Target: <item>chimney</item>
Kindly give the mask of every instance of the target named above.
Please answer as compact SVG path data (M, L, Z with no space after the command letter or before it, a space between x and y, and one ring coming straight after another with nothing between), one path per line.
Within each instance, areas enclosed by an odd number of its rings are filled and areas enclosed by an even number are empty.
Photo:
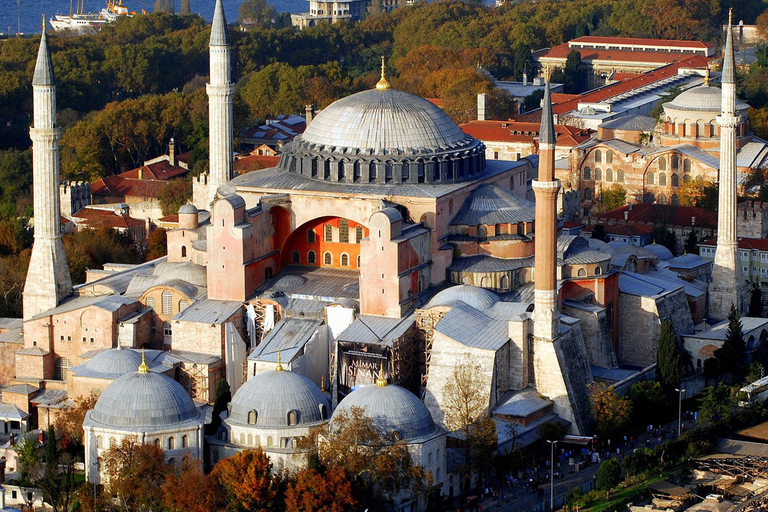
M629 211L625 211L624 214L624 220L627 221L629 220Z
M143 166L142 166L138 168L138 178L139 180L143 180Z
M305 113L306 125L308 126L311 122L313 120L314 114L314 108L313 104L309 104L305 105Z
M171 138L169 144L169 161L172 166L176 166L175 144L175 142L174 138Z
M691 219L692 226L695 226L696 218L695 216L692 216Z
M477 121L486 121L486 116L488 105L488 95L485 93L479 93L477 97Z
M522 76L523 84L523 86L527 86L528 84L528 77L527 72L524 72Z
M633 205L632 203L628 203L628 210L631 211L632 211Z

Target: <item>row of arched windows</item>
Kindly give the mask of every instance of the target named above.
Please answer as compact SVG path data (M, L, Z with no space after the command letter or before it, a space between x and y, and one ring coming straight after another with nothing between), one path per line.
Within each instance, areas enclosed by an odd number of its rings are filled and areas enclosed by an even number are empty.
M605 151L605 155L601 149L597 149L594 153L594 158L596 163L602 163L604 159L605 163L612 163L613 159L613 155L612 151L608 150Z
M166 450L172 450L176 448L176 436L170 436L166 441ZM189 439L188 435L181 435L181 448L189 448ZM98 449L104 449L104 442L102 436L97 436L96 443ZM114 448L117 444L116 438L110 436L109 441L109 448ZM154 445L162 448L162 442L160 438L155 438L153 442Z
M661 187L667 186L667 177L666 173L660 172L657 177L653 172L648 172L646 175L646 183L649 185L657 185ZM678 174L672 174L670 179L670 183L673 188L676 188L680 186L680 179ZM690 175L684 175L683 180L685 184L691 181Z
M678 155L671 155L670 160L671 170L679 170L680 160ZM667 162L666 158L662 156L663 157L658 158L657 162L659 170L667 170ZM686 158L683 161L683 171L687 173L691 171L691 163L690 159Z
M349 221L346 219L339 219L339 243L350 243L350 234ZM326 242L333 242L333 228L332 224L328 223L323 226L323 240ZM354 228L355 238L354 243L359 244L364 237L364 231L362 226L359 225ZM317 237L314 228L308 228L306 234L307 243L313 244L317 242Z
M287 412L286 418L287 426L294 426L298 425L299 419L299 411L295 410L292 410ZM258 420L258 413L255 409L248 412L247 423L251 425L256 425ZM321 404L321 412L325 413L323 407Z
M605 172L605 181L611 182L614 181L622 183L625 181L625 174L623 169L618 169L615 174L615 181L614 178L614 171L608 167ZM594 180L599 181L603 181L603 171L599 168L594 168ZM583 177L585 180L589 180L593 179L592 175L593 175L592 171L587 165L583 171Z
M579 277L586 277L587 275L587 270L584 268L580 268L577 273L578 278ZM594 274L592 275L601 275L602 273L602 267L598 266L596 266L594 270Z
M329 251L323 252L323 265L328 266L333 265L334 255ZM346 253L341 253L339 257L340 266L345 267L350 267L350 256ZM317 257L315 251L309 250L311 251L307 251L306 263L313 265L317 264ZM293 250L291 254L291 262L295 264L301 264L301 252L298 250ZM356 264L357 268L360 268L361 260L360 254L357 257Z
M172 293L168 291L164 291L161 296L162 306L162 315L169 315L173 314L172 301ZM146 299L146 306L156 310L156 302L154 297L148 296ZM181 312L189 306L189 300L181 299L178 304L178 311Z

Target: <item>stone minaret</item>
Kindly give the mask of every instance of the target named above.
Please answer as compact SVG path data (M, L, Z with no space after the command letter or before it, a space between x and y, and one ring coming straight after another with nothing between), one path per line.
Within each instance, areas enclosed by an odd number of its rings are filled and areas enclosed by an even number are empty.
M723 319L727 317L731 304L735 304L739 310L743 311L746 283L743 277L742 266L739 257L736 228L737 222L737 183L736 150L736 129L740 119L735 113L736 94L735 87L735 73L733 39L730 12L729 19L722 73L722 100L721 115L717 117L717 122L720 127L720 139L721 143L720 160L719 186L718 227L717 245L710 287L709 316L715 319Z
M560 335L560 315L557 305L557 292L556 247L557 229L556 208L560 182L555 178L554 171L555 147L555 132L553 124L549 79L545 85L544 101L539 140L539 162L538 179L534 180L532 185L536 200L535 211L535 306L533 314L533 338L552 341Z
M60 225L59 187L60 177L59 145L60 131L56 124L56 88L45 28L45 19L43 19L43 28L33 80L34 123L30 131L33 148L34 242L23 294L23 318L27 319L57 306L63 298L72 293L72 284L61 238Z
M226 22L222 0L217 0L213 19L209 46L210 62L210 82L207 86L207 92L209 99L209 166L208 189L208 205L213 200L217 189L233 178L233 97L235 88L231 80L230 69L230 45L228 40Z

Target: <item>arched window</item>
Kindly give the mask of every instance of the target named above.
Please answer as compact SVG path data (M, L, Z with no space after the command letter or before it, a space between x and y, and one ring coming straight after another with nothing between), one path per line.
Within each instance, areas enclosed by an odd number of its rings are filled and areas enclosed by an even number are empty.
M685 174L683 179L684 183L689 183L691 180L691 176L687 174Z
M175 438L172 436L168 438L168 444L167 442L168 448L168 450L172 450L175 449Z
M433 455L431 451L429 452L428 453L428 458L427 462L429 466L430 464L431 466L432 462Z
M324 179L327 180L330 178L331 171L330 160L325 160L324 163Z
M324 264L325 265L332 265L333 261L333 257L331 253L332 252L326 251L323 256Z
M103 439L101 436L97 436L96 442L97 446L98 450L99 449L103 448Z
M311 162L311 175L312 177L316 177L317 176L318 168L318 163L316 159L312 159Z
M247 437L247 444L250 446L254 445L253 444L253 435L249 433Z
M617 172L617 182L623 183L624 181L624 173L623 169L619 169Z
M182 438L182 448L186 448L189 447L189 439L187 435L183 435Z
M602 273L602 268L600 266L596 266L595 269L594 274L597 275L601 275Z
M288 426L294 426L298 424L298 415L297 411L293 410L288 412L287 418Z
M256 435L254 439L255 445L256 446L260 446L261 444L260 435Z
M509 277L505 275L501 277L500 281L500 285L501 289L505 290L509 289Z
M663 187L667 185L666 174L664 173L659 173L658 180L658 185Z
M375 182L377 178L377 170L376 163L372 162L369 165L369 182Z
M154 441L154 445L159 448L161 447L161 442L160 438L156 438Z
M71 367L71 361L67 358L63 357L56 360L55 367L54 380L66 381L68 376L68 372Z
M248 424L255 425L257 421L257 412L254 410L248 412L248 419L247 417Z
M345 162L340 160L337 164L337 181L341 182L346 180L345 179L346 175L345 170Z
M324 227L324 241L328 242L332 242L332 238L333 228L331 224L327 222Z
M672 174L671 179L671 183L672 187L679 187L679 176L676 174Z
M587 180L590 180L591 178L591 170L587 165L583 170L583 178Z
M156 304L155 299L155 298L150 296L146 298L146 306L151 308L154 309Z
M164 336L167 337L171 337L172 335L172 331L171 324L168 322L164 322L163 325Z
M590 188L586 188L585 191L585 200L590 201L592 200L592 191Z
M585 277L586 275L586 271L584 268L580 268L577 273L578 277Z
M363 238L364 236L364 232L362 226L358 225L355 229L355 243L359 244Z
M595 162L597 163L601 163L602 161L602 153L600 149L596 149L598 150L595 150Z
M360 163L359 161L355 161L353 167L353 178L354 182L359 182L361 179L361 174L362 176Z
M359 255L358 254L356 264L357 268L360 268L361 266L361 256Z
M679 200L677 195L675 194L673 194L670 199L672 205L674 206L678 206L679 204Z
M612 163L613 159L613 155L612 151L608 150L606 152L606 163Z
M409 166L408 162L403 162L401 165L401 180L402 182L406 182L410 180Z
M392 163L391 161L387 161L386 163L385 161L385 183L391 183L393 179L393 168Z
M185 245L181 246L181 257L184 258L187 256L187 250Z
M307 230L307 243L316 243L316 235L314 229L311 228Z
M162 294L162 313L165 315L172 315L172 294L168 291L164 291Z
M606 170L606 181L613 181L613 172L610 168Z
M307 256L307 263L310 264L316 264L316 255L314 251L308 251Z
M654 173L652 172L648 172L647 175L647 184L652 185L654 185L655 179Z
M600 181L602 180L602 171L600 168L596 168L595 171L595 180Z
M292 263L300 263L300 252L297 250L293 250L292 253Z
M273 438L272 436L268 436L267 439L267 446L269 447L273 446Z
M666 204L666 196L663 194L659 194L659 195L657 198L657 203L662 204Z
M239 437L239 441L241 445L244 445L246 442L245 434L241 432Z
M658 169L661 170L666 170L666 158L664 157L660 157L658 160Z
M679 157L676 155L672 155L671 158L671 166L672 170L677 170L679 167Z
M180 300L179 303L179 312L183 311L184 310L189 306L189 302L186 300Z
M339 243L349 243L349 221L346 219L339 219Z
M683 162L683 171L687 173L691 171L691 162L690 160L686 158Z
M349 257L347 253L342 253L340 257L340 262L342 267L346 267L349 266Z
M116 439L113 437L112 436L109 440L109 446L110 448L114 448L116 445Z

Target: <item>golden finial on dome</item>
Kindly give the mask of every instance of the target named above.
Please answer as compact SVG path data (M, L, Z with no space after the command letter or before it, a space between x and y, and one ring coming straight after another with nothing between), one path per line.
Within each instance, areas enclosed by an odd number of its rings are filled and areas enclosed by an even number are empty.
M138 368L138 372L144 374L148 373L149 369L150 368L146 365L145 358L144 348L142 346L142 360L141 364Z
M283 368L281 362L281 356L280 351L278 348L277 355L277 364L276 371L283 371Z
M390 84L387 80L385 76L385 57L381 55L381 77L376 86L376 90L387 90L390 88Z
M387 381L385 377L384 376L384 365L382 360L380 367L379 377L378 377L376 381L376 385L379 387L386 387L387 385Z
M729 20L728 22L729 28L732 24L732 8L733 7L729 8Z
M706 68L704 80L704 86L709 86L710 78L710 72L709 63L707 63Z

